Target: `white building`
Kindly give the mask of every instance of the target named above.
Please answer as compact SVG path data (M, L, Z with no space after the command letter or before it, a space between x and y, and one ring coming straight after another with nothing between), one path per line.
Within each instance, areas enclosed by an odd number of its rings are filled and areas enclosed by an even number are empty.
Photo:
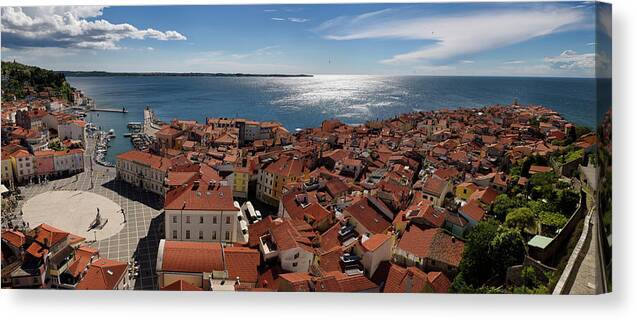
M200 242L247 243L248 239L248 221L240 209L239 204L234 202L231 187L217 183L202 183L196 181L191 185L186 184L166 193L165 212L165 239Z
M61 175L72 174L84 171L84 149L72 149L71 150L57 151L54 155L54 168L56 173Z
M136 150L132 150L118 155L116 164L117 178L142 189L148 191L164 196L165 190L164 182L167 175L170 162L168 158L157 156L149 153Z
M301 235L297 229L292 224L289 219L280 219L270 220L272 222L268 230L259 239L259 248L262 254L264 260L277 259L282 269L291 272L308 272L314 260L314 250L309 239ZM267 219L259 223L268 223Z
M67 139L72 140L78 140L85 144L86 142L86 132L85 130L86 122L82 120L73 120L63 123L59 124L57 128L58 130L58 136L62 141Z

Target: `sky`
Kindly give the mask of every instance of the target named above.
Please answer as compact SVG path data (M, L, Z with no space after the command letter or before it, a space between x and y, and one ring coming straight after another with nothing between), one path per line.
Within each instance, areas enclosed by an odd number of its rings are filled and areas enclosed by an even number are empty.
M130 72L207 72L415 75L559 76L564 77L611 76L611 36L610 9L591 2L576 2L510 3L371 4L188 6L128 6L108 7L86 6L26 7L3 7L1 14L1 60L13 60L56 70Z

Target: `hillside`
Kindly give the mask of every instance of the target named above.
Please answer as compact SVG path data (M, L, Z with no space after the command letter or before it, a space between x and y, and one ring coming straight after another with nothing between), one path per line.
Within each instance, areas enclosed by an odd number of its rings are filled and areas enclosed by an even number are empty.
M53 97L58 97L70 101L72 94L72 88L66 80L64 74L44 69L38 67L25 65L20 63L1 61L2 79L2 100L16 98L21 99L31 95L36 95L41 92L46 92Z

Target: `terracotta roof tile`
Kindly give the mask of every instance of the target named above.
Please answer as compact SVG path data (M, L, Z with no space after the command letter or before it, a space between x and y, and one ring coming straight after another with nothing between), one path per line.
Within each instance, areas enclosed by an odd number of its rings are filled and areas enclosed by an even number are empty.
M160 290L165 291L203 291L203 289L193 285L185 281L181 280L178 280L168 285L161 288Z
M130 151L122 153L116 156L118 159L130 161L140 164L162 171L167 172L170 165L170 160L167 158L136 150L130 150Z
M258 250L242 247L227 247L223 249L225 257L225 260L229 278L233 280L238 277L241 282L257 283L258 273L257 269L260 263L260 253Z
M161 270L163 271L199 273L225 270L222 255L221 246L219 243L195 242L175 241L163 240L164 244Z
M386 211L391 212L381 201L377 199L374 202L370 201L370 197L365 197L349 206L344 211L348 213L372 233L382 233L388 229L391 225L386 216L374 205L377 204Z
M387 241L391 239L391 236L390 236L386 234L374 234L365 241L361 243L361 245L365 250L370 251L374 251L377 249Z
M8 230L4 230L6 231L2 231L2 239L6 241L13 246L17 248L21 248L25 243L26 239L25 235L21 232L20 231Z
M89 267L86 274L84 276L77 284L76 289L81 290L114 290L126 275L127 267L127 263L102 258L92 263Z
M223 186L216 184L200 183L198 189L193 185L184 185L178 188L169 191L166 195L165 204L164 208L170 210L203 210L226 211L237 211L240 209L235 207L232 190L231 186Z
M398 265L392 264L383 290L384 293L424 293L428 285L428 281L427 274L423 271L414 267L404 268Z
M423 229L416 225L411 225L409 229L404 233L399 242L398 247L403 250L421 258L428 258L437 261L443 262L451 266L458 267L461 259L464 248L464 242L446 233L440 228Z

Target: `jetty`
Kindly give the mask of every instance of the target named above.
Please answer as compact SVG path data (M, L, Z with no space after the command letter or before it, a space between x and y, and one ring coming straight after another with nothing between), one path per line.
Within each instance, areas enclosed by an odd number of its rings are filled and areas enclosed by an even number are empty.
M144 110L144 118L143 122L142 131L145 134L150 136L154 136L156 132L160 130L161 126L157 124L157 120L153 111L148 107L147 106Z
M116 108L92 108L87 110L87 111L100 112L109 112L124 113L128 113L128 110L124 107L120 109Z

